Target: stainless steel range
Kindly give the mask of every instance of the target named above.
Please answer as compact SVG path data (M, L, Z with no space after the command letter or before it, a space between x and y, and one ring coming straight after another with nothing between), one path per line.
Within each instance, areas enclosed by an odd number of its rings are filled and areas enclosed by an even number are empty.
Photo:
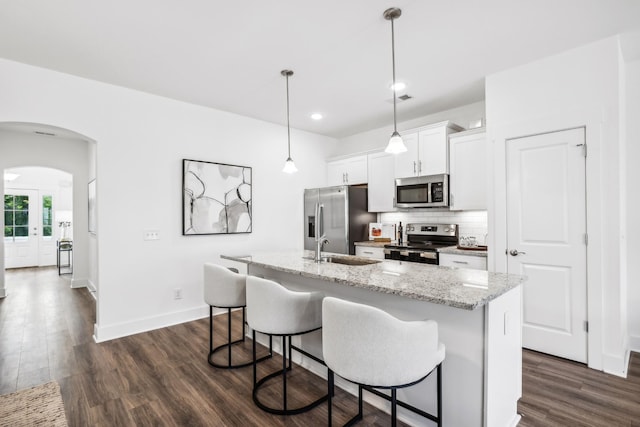
M398 245L390 244L384 246L385 259L391 259L405 261L425 263L439 265L438 249L445 247L457 245L458 241L458 226L455 224L445 224L415 223L413 224L407 224L405 228L406 234L405 244Z

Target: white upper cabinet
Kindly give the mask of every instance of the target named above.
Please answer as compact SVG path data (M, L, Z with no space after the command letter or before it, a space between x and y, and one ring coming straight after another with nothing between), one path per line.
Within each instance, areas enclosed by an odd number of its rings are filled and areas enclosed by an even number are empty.
M394 169L394 155L384 152L374 153L368 155L368 212L387 212L395 210L393 201L395 192Z
M450 210L487 210L487 143L484 127L454 134L450 136Z
M406 152L393 155L394 157L395 177L398 178L417 176L418 166L418 132L410 133L409 131L402 134L402 138L404 143L407 148Z
M367 183L367 155L361 155L344 159L331 161L327 163L328 186L362 184Z
M396 155L395 164L395 177L399 178L449 173L449 151L448 140L449 134L463 130L461 127L448 121L445 121L407 131L402 133L403 140L408 149L407 152Z

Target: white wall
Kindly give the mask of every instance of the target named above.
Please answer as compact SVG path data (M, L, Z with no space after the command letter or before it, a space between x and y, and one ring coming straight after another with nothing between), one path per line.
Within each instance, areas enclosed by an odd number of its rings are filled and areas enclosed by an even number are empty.
M407 121L398 122L398 131L401 133L406 130L447 120L450 120L466 129L469 125L471 121L485 118L485 103L482 101ZM391 125L356 134L339 140L335 150L330 157L335 157L376 150L382 150L386 147L393 129ZM402 111L400 106L398 116L401 117ZM389 114L392 118L392 110L390 106Z
M206 312L202 297L202 266L205 261L218 261L221 253L242 254L271 249L302 248L302 197L304 188L321 186L327 181L324 160L335 147L334 139L292 130L292 155L300 172L292 176L280 172L286 157L286 128L244 117L0 59L0 121L45 123L72 130L95 140L97 153L96 174L98 200L97 257L98 313L95 332L98 341L202 317ZM182 158L251 166L253 170L253 230L252 234L196 236L181 236L182 206ZM143 241L143 231L148 229L160 231L159 241ZM183 299L173 300L174 288L182 288ZM86 152L82 160L86 169L88 156ZM5 148L0 155L2 159L9 154ZM88 266L84 277L89 278Z
M640 352L640 233L640 191L638 187L640 180L640 169L637 164L640 156L640 60L636 57L626 64L626 95L627 121L626 132L627 142L626 147L627 217L627 260L628 304L630 347L633 351Z
M628 350L626 331L625 281L620 272L624 224L621 218L622 195L619 190L622 177L620 173L621 122L620 101L620 70L621 60L618 37L614 37L516 68L492 75L486 78L487 129L493 153L493 190L490 195L489 226L496 241L490 242L490 267L498 271L506 271L506 216L505 141L509 138L581 126L585 126L589 151L587 162L587 231L589 235L588 258L589 366L620 375L625 375Z

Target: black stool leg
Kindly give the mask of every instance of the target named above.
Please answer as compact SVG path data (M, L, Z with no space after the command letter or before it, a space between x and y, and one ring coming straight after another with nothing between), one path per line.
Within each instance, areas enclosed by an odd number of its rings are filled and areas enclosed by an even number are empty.
M210 306L209 320L210 338L210 345L209 358L213 352L213 308L214 307Z
M328 371L328 427L332 427L332 397L334 393L334 373L329 368Z
M227 342L231 344L227 347L228 351L228 367L231 368L232 357L231 352L231 345L232 341L231 330L231 308L227 308L228 324L228 340Z
M246 314L245 310L246 308L244 305L242 308L242 338L243 342L245 341L246 331Z
M392 414L391 412L392 421L391 423L392 427L396 427L397 421L397 403L396 388L392 388L391 393L391 408Z
M256 333L254 329L252 332L252 349L253 371L253 384L254 388L255 388L257 381L257 374L256 347Z
M284 411L287 411L287 349L286 345L287 341L286 336L282 336L282 352L283 364L282 368L283 388L283 407ZM290 343L290 337L289 340ZM290 357L290 352L289 355Z
M438 421L437 423L438 427L442 427L442 364L437 365L437 415Z

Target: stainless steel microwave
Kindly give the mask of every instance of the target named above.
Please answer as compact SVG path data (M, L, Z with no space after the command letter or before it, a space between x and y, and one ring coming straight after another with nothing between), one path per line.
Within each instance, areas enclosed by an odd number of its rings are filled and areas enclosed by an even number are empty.
M399 208L408 208L445 207L449 206L449 178L448 174L433 175L395 179L395 206Z

